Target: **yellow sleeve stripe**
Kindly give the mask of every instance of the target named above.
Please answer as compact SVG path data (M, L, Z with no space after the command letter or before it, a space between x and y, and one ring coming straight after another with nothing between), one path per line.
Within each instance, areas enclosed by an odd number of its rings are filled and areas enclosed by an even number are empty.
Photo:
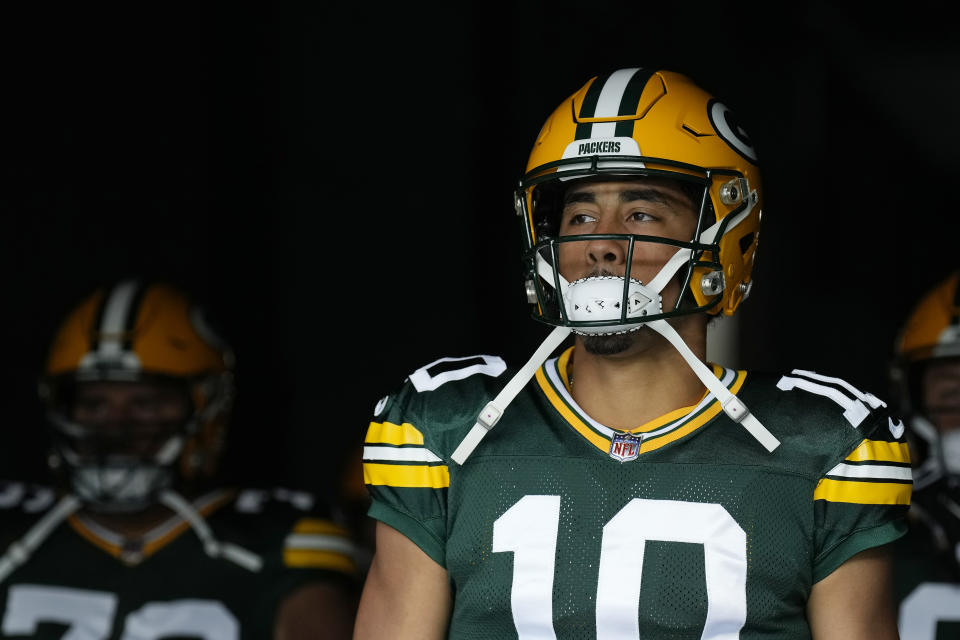
M909 505L912 491L912 483L863 482L826 479L821 479L814 492L814 500L862 504L893 505Z
M385 485L395 487L441 488L449 487L450 481L448 467L444 465L431 466L423 465L401 465L370 463L363 464L365 483L371 485Z
M868 461L887 462L910 463L910 456L908 447L906 443L898 442L891 442L872 440L865 440L845 459L848 461Z
M321 519L311 518L303 518L296 522L292 530L295 534L310 534L333 535L347 536L348 532L342 527L337 525L330 521Z
M422 433L417 430L411 423L404 423L399 425L388 422L378 423L373 422L369 425L365 440L366 443L372 443L398 445L413 444L424 445L424 439Z
M294 568L315 568L328 569L350 574L355 573L357 569L355 561L351 558L339 553L327 551L294 549L288 549L283 552L283 561L286 566Z

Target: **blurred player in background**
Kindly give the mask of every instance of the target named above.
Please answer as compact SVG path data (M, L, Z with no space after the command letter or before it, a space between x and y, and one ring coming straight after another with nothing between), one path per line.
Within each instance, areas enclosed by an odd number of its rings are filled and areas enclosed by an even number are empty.
M0 483L0 638L350 638L358 588L351 539L309 493L273 488L236 488L219 485L216 473L234 401L233 354L184 292L165 283L126 280L94 292L64 318L50 348L40 390L52 436L50 463L55 481L50 488L14 482Z
M910 531L896 546L895 585L899 608L899 627L902 640L943 640L960 638L960 274L958 270L923 296L913 309L897 340L896 354L891 371L894 393L906 426L914 470L914 491L909 515Z

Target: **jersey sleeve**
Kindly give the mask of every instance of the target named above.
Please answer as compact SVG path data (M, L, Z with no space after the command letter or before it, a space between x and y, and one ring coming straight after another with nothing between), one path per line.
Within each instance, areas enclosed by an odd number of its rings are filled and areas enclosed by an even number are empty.
M368 513L371 517L397 530L413 542L441 566L445 566L445 551L447 494L450 484L449 470L436 445L429 438L429 424L424 417L421 399L408 382L398 393L383 400L367 430L364 444L363 463L364 482L370 494L371 504Z
M219 514L210 524L216 530L223 527L233 533L228 539L257 554L263 562L258 572L257 596L249 619L255 621L249 637L272 637L279 609L286 598L302 587L320 583L333 586L346 596L352 598L359 594L361 583L356 557L356 548L351 534L334 516L330 505L310 492L280 488L246 488L239 492L232 508L228 513Z
M884 411L873 414L857 431L863 438L854 439L854 447L847 446L835 459L836 464L822 474L813 493L816 553L813 570L814 582L821 580L854 555L864 550L892 542L907 532L906 516L912 492L912 478L908 446L904 439L904 424Z
M340 524L328 518L315 516L301 518L295 522L290 532L285 538L282 556L282 564L289 569L302 569L321 570L328 573L333 573L350 580L357 580L359 576L354 543L348 530Z

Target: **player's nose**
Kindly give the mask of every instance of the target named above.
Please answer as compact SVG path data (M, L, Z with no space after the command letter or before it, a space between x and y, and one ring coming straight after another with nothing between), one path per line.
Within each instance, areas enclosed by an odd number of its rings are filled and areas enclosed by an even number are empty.
M625 264L628 250L628 240L604 237L604 234L610 234L625 233L620 229L616 229L612 224L599 224L595 230L596 237L586 241L586 252L588 261L591 266L603 265L607 267L614 266L621 266Z

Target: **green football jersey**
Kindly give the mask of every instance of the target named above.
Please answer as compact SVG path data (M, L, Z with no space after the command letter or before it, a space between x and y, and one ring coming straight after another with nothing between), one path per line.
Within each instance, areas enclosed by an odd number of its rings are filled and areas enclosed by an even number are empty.
M271 639L278 604L297 587L311 581L335 581L352 590L356 577L351 541L346 531L327 517L311 494L284 489L243 489L218 489L191 501L219 542L237 545L259 557L263 564L256 572L222 557L212 559L189 524L176 515L137 539L126 539L102 526L81 511L62 522L22 565L0 582L0 638L77 639L81 640L190 638L195 639ZM0 484L0 555L23 536L55 502L53 490L17 483Z
M897 541L894 547L894 583L896 600L898 604L898 621L901 640L957 640L960 636L960 560L957 556L956 540L952 540L939 525L929 520L928 512L921 510L916 503L911 509L910 529L907 535ZM913 496L915 500L931 497L919 492Z
M810 638L805 609L812 585L859 551L895 540L903 534L912 485L902 422L890 417L883 402L838 379L802 371L773 375L714 368L715 374L782 443L772 454L729 418L709 393L696 405L674 411L629 432L617 432L589 418L572 399L566 373L571 350L545 363L462 467L449 457L511 374L498 357L441 359L413 373L399 391L379 402L365 439L364 474L372 499L369 515L402 532L448 572L454 601L448 636L467 639Z

